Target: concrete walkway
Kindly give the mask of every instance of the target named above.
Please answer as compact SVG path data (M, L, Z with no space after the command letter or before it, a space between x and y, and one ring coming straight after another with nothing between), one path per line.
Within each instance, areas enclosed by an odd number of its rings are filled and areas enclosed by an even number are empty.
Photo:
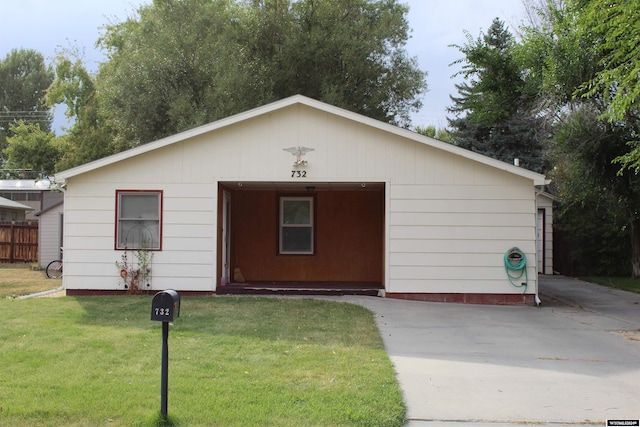
M571 426L604 426L607 419L640 419L640 340L640 295L611 289L559 276L549 277L541 276L540 285L541 307L470 305L407 301L368 297L345 297L341 299L363 305L374 311L386 348L395 367L407 406L408 427L498 427L532 425Z

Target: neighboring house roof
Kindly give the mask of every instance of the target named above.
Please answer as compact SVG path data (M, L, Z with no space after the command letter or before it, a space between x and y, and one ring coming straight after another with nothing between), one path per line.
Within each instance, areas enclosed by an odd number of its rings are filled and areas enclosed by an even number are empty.
M300 95L297 95L278 101L201 126L113 155L55 174L55 182L63 185L67 179L79 175L164 147L219 129L281 109L299 104L332 114L393 134L493 167L532 180L535 185L544 185L548 182L544 175L464 149L460 147L441 141L383 122L352 112Z
M538 195L544 197L545 197L553 201L560 201L560 198L557 196L546 191L543 191L538 194Z
M22 211L30 210L34 210L34 208L32 207L21 204L2 197L0 197L0 208L10 209L17 210L24 210Z
M32 180L0 180L0 191L36 191L49 190L51 182L47 179L37 180L30 179Z
M60 200L55 203L40 211L35 213L34 216L39 216L63 204L64 203L63 200Z

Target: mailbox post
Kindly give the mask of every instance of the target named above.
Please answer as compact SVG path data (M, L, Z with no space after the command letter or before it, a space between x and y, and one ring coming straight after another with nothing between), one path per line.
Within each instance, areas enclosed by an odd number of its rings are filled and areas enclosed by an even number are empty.
M173 290L165 290L155 294L152 301L151 316L151 320L156 321L162 321L162 350L161 373L161 416L166 419L167 417L167 400L168 378L168 342L169 322L174 321L174 318L179 318L180 306L180 297L177 291Z

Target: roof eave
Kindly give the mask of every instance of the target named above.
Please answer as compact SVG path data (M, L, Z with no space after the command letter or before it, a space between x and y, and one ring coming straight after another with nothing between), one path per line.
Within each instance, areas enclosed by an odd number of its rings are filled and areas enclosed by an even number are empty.
M224 118L211 123L190 129L125 151L109 156L63 171L56 173L54 177L55 182L61 185L65 183L67 179L126 159L135 157L145 153L151 151L206 133L276 110L289 105L302 102L302 99L310 99L300 95L296 95L291 97Z

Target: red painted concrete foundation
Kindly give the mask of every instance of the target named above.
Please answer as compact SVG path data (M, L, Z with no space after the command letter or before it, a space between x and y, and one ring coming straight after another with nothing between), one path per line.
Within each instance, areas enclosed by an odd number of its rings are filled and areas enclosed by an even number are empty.
M535 298L534 294L483 294L457 293L386 293L386 298L410 300L429 302L442 302L451 303L474 304L501 305L535 305Z
M145 290L137 293L133 293L125 290L96 290L74 289L66 289L66 296L110 296L143 295L154 295L162 290ZM215 295L215 292L209 291L178 291L181 296L208 296Z
M388 298L429 302L437 302L471 304L500 305L535 305L535 298L534 294L484 294L459 293L386 293L384 297ZM104 296L133 295L133 293L123 290L92 290L66 289L66 296ZM218 293L210 291L179 291L181 296L209 296L219 294L231 293L232 292L218 292ZM146 290L138 293L142 295L153 295L160 290ZM322 291L316 290L315 294L320 295L325 295ZM314 294L314 292L305 292L302 294ZM347 292L346 294L356 294L358 293Z

